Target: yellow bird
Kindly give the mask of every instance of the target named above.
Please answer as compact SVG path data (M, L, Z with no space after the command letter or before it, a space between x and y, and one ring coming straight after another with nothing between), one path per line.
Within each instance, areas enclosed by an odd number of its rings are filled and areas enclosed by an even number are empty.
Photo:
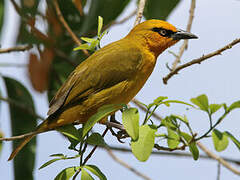
M25 138L12 153L9 158L9 160L13 159L20 150L37 134L47 131L52 130L65 125L75 123L85 123L101 106L109 104L127 104L137 94L153 71L157 58L164 50L173 45L182 39L190 39L197 38L197 36L185 31L176 28L167 22L159 20L148 20L134 27L126 37L110 44L97 51L80 64L70 75L66 81L58 91L50 103L47 119L37 127L34 134Z

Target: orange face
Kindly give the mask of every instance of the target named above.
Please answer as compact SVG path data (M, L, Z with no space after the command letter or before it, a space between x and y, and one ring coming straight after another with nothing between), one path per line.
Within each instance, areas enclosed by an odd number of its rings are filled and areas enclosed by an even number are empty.
M146 44L147 47L157 56L167 48L173 45L182 39L188 39L197 38L197 36L185 31L177 29L177 28L167 22L159 20L148 20L138 25L130 32L128 36L137 36L142 38Z

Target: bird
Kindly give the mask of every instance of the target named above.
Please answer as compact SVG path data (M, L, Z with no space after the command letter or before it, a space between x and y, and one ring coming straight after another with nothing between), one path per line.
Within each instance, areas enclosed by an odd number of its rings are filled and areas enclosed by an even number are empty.
M11 154L8 160L12 160L23 147L37 134L56 129L65 125L72 124L78 124L87 122L90 117L96 113L98 109L104 105L113 104L128 104L141 89L151 74L155 66L158 57L162 52L182 39L195 39L199 37L189 32L177 28L168 22L156 19L152 19L143 22L137 25L123 38L115 42L109 44L98 50L77 66L73 72L69 76L50 102L49 106L48 117L36 129L33 134L24 138L23 140ZM100 122L103 123L108 119L106 119Z

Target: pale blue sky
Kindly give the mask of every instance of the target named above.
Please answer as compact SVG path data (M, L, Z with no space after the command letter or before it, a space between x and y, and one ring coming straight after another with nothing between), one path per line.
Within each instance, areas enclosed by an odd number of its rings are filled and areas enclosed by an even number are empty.
M153 73L144 87L137 95L138 100L149 103L156 97L161 96L167 96L172 99L177 99L186 101L203 93L206 93L212 103L232 102L240 99L240 87L239 83L240 71L240 45L238 45L225 52L221 56L217 56L204 63L190 67L180 72L180 74L170 79L167 86L162 84L162 77L169 72L165 66L167 62L171 65L175 58L166 51L158 58L158 62ZM190 40L189 48L182 57L183 63L213 51L240 37L240 26L239 19L240 1L234 0L202 0L197 2L192 32L200 37L198 40ZM120 153L115 153L117 156L154 180L163 179L192 179L196 180L209 179L216 179L217 169L217 162L213 161L199 159L197 162L191 159L169 157L151 156L147 162L143 163L137 161L132 154ZM70 156L71 152L67 150L68 142L56 132L50 132L38 136L38 143L36 169L49 159L48 155L55 153L64 153ZM91 164L96 164L106 175L110 179L118 180L127 179L141 179L131 172L120 166L110 158L104 150L97 150L94 156L89 162ZM48 104L46 100L46 94L41 94L34 92L27 77L27 70L23 68L0 68L1 74L13 77L22 82L34 93L34 98L37 111L40 115L46 117L46 113L48 109ZM163 108L158 111L160 115L166 115L172 113L186 114L195 131L200 133L205 131L208 127L208 121L205 114L194 110L186 111L184 107L176 105L171 108ZM8 1L7 6L8 15L6 24L1 42L2 48L12 47L15 37L14 26L18 17ZM183 0L171 14L167 20L180 29L185 29L187 23L189 11L190 1ZM35 180L52 179L65 167L77 165L79 160L71 161L61 161L41 170L35 170ZM133 26L135 18L131 18L130 20L121 25L114 26L102 40L102 46L114 41L118 40L126 35ZM11 147L9 142L4 143L0 159L0 169L1 179L13 180L12 162L7 162ZM240 140L240 127L239 122L240 110L236 110L228 116L218 129L230 131ZM0 125L6 136L10 136L10 129L7 103L1 103ZM26 63L26 54L22 52L20 53L15 53L0 55L0 62L7 62ZM229 147L226 151L216 154L239 159L239 152L231 142ZM240 178L222 167L221 170L221 179L227 179L236 180ZM135 3L131 3L119 18L119 20L125 17L135 9ZM110 144L119 145L119 143L109 135L105 141ZM204 140L203 143L213 150L213 146L211 140ZM177 52L182 41L168 50ZM103 129L101 125L97 125L94 130ZM2 92L4 89L2 81L0 81ZM120 146L129 147L128 142ZM2 95L7 95L4 91Z

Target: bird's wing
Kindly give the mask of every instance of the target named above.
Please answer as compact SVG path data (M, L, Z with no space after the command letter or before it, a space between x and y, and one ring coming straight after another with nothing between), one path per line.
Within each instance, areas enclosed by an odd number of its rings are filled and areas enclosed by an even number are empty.
M123 47L117 43L113 43L101 49L92 55L86 60L82 63L71 73L69 77L59 90L55 96L50 103L50 107L48 113L50 115L56 112L60 108L64 105L66 105L78 99L85 98L91 94L97 92L115 85L119 83L132 77L138 68L141 63L142 57L141 52L138 48L132 47L125 47L129 44L124 44L127 45Z

